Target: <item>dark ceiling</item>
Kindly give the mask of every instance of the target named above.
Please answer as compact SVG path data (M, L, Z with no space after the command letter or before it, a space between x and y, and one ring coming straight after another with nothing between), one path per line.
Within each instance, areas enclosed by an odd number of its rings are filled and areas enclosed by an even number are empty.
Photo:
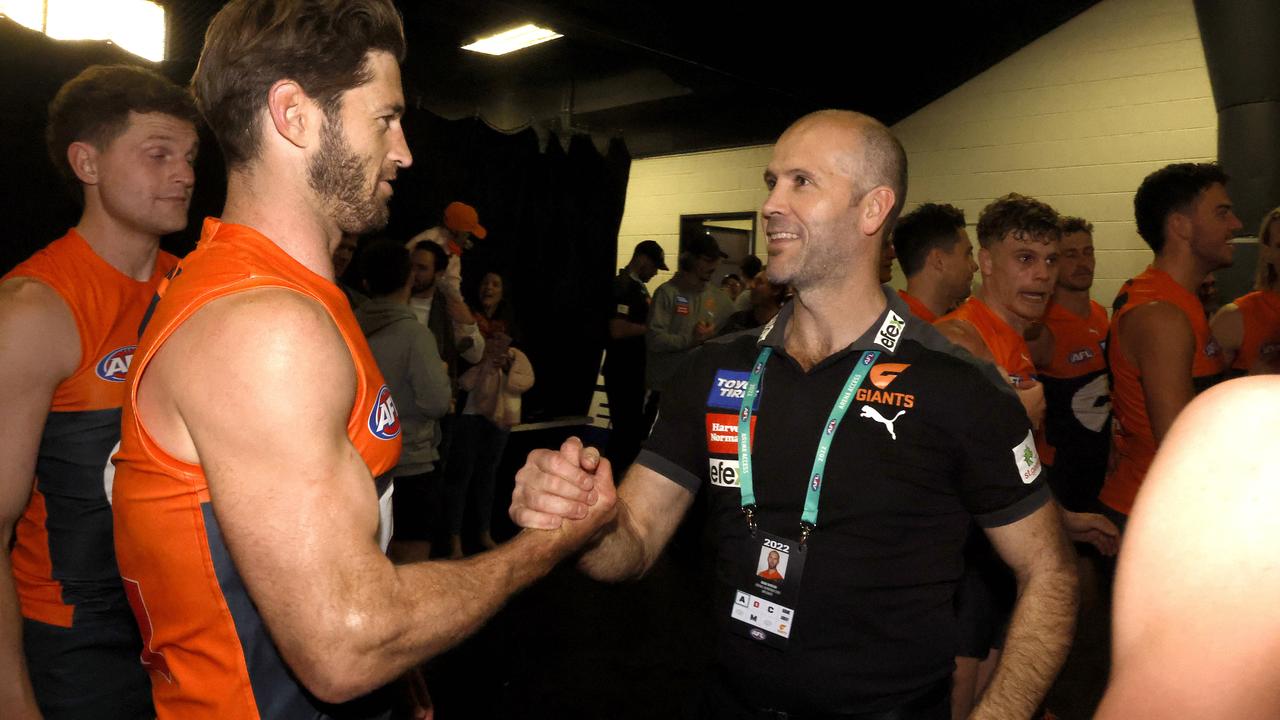
M451 118L478 115L499 129L517 129L532 124L540 130L587 130L599 139L621 134L635 157L770 142L788 123L803 113L825 107L855 108L893 124L1094 4L1097 0L973 0L944 3L793 3L755 11L748 5L653 0L634 2L611 0L398 0L405 19L409 53L403 70L408 104ZM160 0L170 11L170 57L178 66L194 65L207 22L223 3L216 0ZM534 20L561 32L566 37L507 56L493 58L459 49L479 36Z

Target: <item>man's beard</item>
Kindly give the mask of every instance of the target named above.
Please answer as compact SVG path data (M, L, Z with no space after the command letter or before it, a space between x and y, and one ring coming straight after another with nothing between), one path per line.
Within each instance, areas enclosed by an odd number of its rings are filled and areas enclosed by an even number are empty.
M326 210L344 233L359 235L379 230L386 226L389 219L389 205L376 196L377 183L370 189L367 184L369 159L359 157L345 140L340 119L336 115L331 118L327 117L322 130L319 150L308 165L308 181L310 186L321 198Z

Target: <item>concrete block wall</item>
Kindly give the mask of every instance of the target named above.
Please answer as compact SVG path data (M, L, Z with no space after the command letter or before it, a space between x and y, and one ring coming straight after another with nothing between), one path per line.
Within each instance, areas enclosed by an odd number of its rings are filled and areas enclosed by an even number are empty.
M988 201L1011 190L1037 196L1067 214L1083 216L1093 222L1099 256L1094 298L1108 306L1121 282L1145 268L1152 254L1135 232L1131 197L1144 175L1170 162L1211 160L1216 156L1216 114L1191 0L1105 0L894 126L909 154L910 173L907 208L929 201L951 203L964 209L971 225ZM766 196L761 176L770 154L768 145L634 160L618 245L619 268L628 260L636 242L657 239L674 260L681 214L758 211ZM653 280L653 287L670 277L664 273ZM757 236L757 251L763 255L764 240ZM895 285L904 282L895 266Z

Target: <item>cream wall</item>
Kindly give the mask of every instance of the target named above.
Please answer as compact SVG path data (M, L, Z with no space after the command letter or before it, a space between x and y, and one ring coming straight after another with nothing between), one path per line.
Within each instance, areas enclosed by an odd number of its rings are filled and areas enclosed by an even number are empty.
M1108 306L1120 283L1146 266L1152 255L1135 232L1132 214L1132 194L1145 174L1170 162L1207 160L1216 157L1216 114L1191 0L1105 0L894 126L908 152L910 171L908 208L927 201L952 203L964 209L972 226L982 206L1001 194L1014 190L1041 198L1067 214L1083 216L1095 223L1095 241L1100 254L1093 296ZM728 150L635 160L618 243L620 268L640 239L657 239L674 260L680 214L757 211L766 197L761 175L770 151L767 145ZM667 278L666 273L653 280L653 287Z

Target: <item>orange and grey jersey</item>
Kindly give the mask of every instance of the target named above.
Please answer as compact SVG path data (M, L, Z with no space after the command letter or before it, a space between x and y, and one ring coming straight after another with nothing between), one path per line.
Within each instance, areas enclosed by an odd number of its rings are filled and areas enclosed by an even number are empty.
M391 396L343 292L332 282L313 273L256 230L211 219L205 221L199 244L159 289L158 298L139 343L124 406L121 447L117 455L113 507L117 523L116 546L126 590L144 638L143 662L151 673L158 718L241 720L268 718L383 717L387 709L380 696L337 707L324 705L309 694L285 665L231 557L213 511L210 490L202 467L175 459L154 442L137 417L137 385L158 350L184 322L211 301L253 289L276 288L298 293L324 307L344 340L355 367L356 393L347 421L347 435L379 486L386 534L390 507L389 471L397 464L401 446L399 419ZM281 437L307 428L280 428Z
M1249 372L1261 357L1270 357L1280 351L1280 293L1265 290L1251 292L1238 299L1234 303L1240 311L1243 327L1242 341L1231 367L1237 374Z
M112 545L112 517L108 494L111 480L109 458L118 441L126 375L137 343L140 323L158 284L177 262L174 256L160 252L151 279L137 282L103 260L76 231L72 230L9 272L4 279L29 278L50 287L62 298L72 316L79 336L80 362L74 372L57 386L39 445L32 495L16 526L11 565L23 617L50 625L71 628L81 617L114 615L126 606Z

